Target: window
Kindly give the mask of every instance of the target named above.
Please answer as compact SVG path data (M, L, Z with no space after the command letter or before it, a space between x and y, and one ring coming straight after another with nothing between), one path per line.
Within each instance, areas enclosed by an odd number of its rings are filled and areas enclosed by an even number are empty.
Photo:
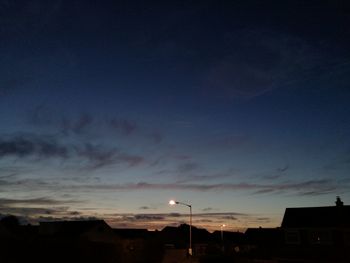
M285 233L285 238L286 244L300 244L300 234L298 230L286 230Z
M326 230L313 230L309 231L309 239L310 243L316 245L321 244L319 245L331 244L332 242L331 235L330 231Z

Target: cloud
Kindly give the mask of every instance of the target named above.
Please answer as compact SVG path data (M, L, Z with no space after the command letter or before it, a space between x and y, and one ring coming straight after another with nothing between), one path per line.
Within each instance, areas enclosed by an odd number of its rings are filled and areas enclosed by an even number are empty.
M286 172L289 168L289 164L286 164L286 165L277 169L277 171L281 173Z
M164 217L164 216L148 214L139 214L134 216L134 219L138 221L158 221L166 219Z
M28 134L6 138L0 138L0 157L13 157L22 159L25 158L36 158L43 159L58 158L64 161L69 159L78 158L85 160L87 163L87 167L91 169L95 169L114 164L125 164L131 167L136 166L144 162L144 157L123 152L115 148L108 148L103 145L96 145L88 143L85 144L77 143L64 144L56 140L54 136L51 136Z
M119 225L122 222L163 222L169 224L174 221L174 218L176 218L176 221L187 222L188 216L187 212L183 214L177 213L155 213L151 214L121 214L105 215L106 218L110 219L114 222L118 222ZM236 220L235 216L249 216L246 214L231 212L224 212L222 213L193 213L192 215L193 219L197 222L213 222L216 220L221 221L219 220L225 219Z
M117 184L81 185L76 187L94 190L107 190L105 191L114 190L131 191L142 190L174 190L209 191L229 191L236 190L247 191L245 190L255 191L255 193L283 193L283 192L287 193L302 194L311 191L322 193L326 191L328 192L332 192L345 186L336 185L334 181L327 179L322 179L320 180L313 180L297 182L291 182L271 184L262 184L242 182L235 184L230 183L214 184L200 184L170 183L166 184L142 182L136 183Z
M220 217L223 219L226 220L237 220L237 218L231 215L227 216Z
M138 208L141 210L145 210L152 209L151 207L146 206L142 206Z
M60 209L49 208L35 207L0 207L0 212L3 213L18 215L27 216L31 216L48 215L60 213L63 211Z
M264 176L261 178L269 180L273 180L277 179L281 177L281 175L268 175Z
M226 217L245 216L249 215L248 214L235 212L209 212L207 213L196 213L195 216L204 217L217 217L221 218Z
M186 162L184 163L179 165L177 169L177 172L180 173L187 173L192 172L197 169L199 168L199 164L194 162Z
M32 190L37 189L48 188L53 189L58 186L56 185L52 185L45 181L41 179L35 178L37 179L31 178L23 179L12 178L8 178L0 180L0 187L3 192L10 192L15 188L22 188L24 187Z
M115 214L111 215L106 215L107 218L113 218L113 221L118 222L125 222L123 221L130 222L138 222L157 221L162 221L166 220L167 214Z
M29 135L24 136L19 136L12 138L8 139L4 139L0 138L0 157L4 157L11 156L22 158L31 156L48 158L57 157L64 159L68 157L69 151L66 147L59 144L53 137Z
M75 135L81 136L92 133L93 127L97 125L95 118L90 114L86 112L83 112L76 116L72 116L68 117L61 113L61 111L55 110L51 108L44 104L42 104L35 107L28 112L26 119L27 123L38 128L51 128L60 131L64 136Z
M274 189L270 188L271 189L266 189L255 191L254 194L262 194L271 193L275 191Z
M182 213L184 214L176 213L157 213L151 214L108 214L102 215L102 218L106 219L106 221L114 227L127 227L156 229L160 229L166 226L173 226L175 227L181 224L188 224L188 213ZM220 213L192 213L193 220L193 224L200 227L204 227L210 230L216 230L224 221L228 224L228 220L239 220L240 217L243 221L250 220L256 221L257 215L246 214L233 212L224 212Z
M117 184L113 183L105 184L94 182L90 184L83 183L71 185L60 182L59 188L62 189L72 191L84 190L95 191L138 191L142 190L155 191L155 190L162 191L170 190L183 191L200 191L204 192L213 191L250 191L255 194L282 194L284 193L300 195L317 195L348 190L350 186L347 184L341 184L329 179L321 179L319 180L312 180L295 182L273 183L266 184L262 183L255 183L243 182L234 184L230 183L195 184L191 183L156 183L144 182ZM9 179L0 179L0 185L5 190L11 187L11 189L15 187L29 187L32 189L39 189L44 186L47 189L54 189L58 187L57 183L45 181L38 179L13 180ZM145 206L141 209L151 208Z
M346 55L344 57L344 50L340 51L336 49L332 39L320 41L317 39L306 39L290 32L288 34L277 29L272 29L257 25L241 30L235 30L231 31L231 37L227 39L230 49L222 54L218 54L216 60L209 65L207 70L204 75L201 86L204 92L221 97L250 99L261 96L274 90L283 89L297 88L305 86L299 84L311 81L318 84L320 79L328 78L327 80L337 84L328 77L342 71L342 80L349 71ZM318 90L320 85L315 85Z
M0 206L0 213L3 214L10 214L34 218L38 218L42 216L48 216L61 217L66 217L70 218L80 214L78 211L69 211L69 207L67 206L46 207L36 206Z
M203 208L202 211L204 212L208 212L216 209L209 207L206 208Z
M229 135L222 135L219 137L213 139L209 142L209 146L211 146L217 148L232 148L234 149L240 147L245 144L249 143L250 139L252 139L248 136L246 135L242 135L233 134Z
M90 162L89 167L92 168L98 168L109 165L114 164L126 164L130 167L136 166L140 164L144 161L144 157L136 155L132 155L125 153L119 151L114 148L110 149L107 149L102 146L95 145L89 144L85 144L82 148L82 146L75 147L77 155L86 159Z
M74 204L81 203L82 201L70 199L68 200L62 200L54 199L46 197L41 197L39 198L17 199L4 198L0 198L0 214L7 215L12 214L20 217L21 222L28 223L36 223L42 219L47 218L54 218L62 220L65 218L70 220L82 214L78 211L70 211L69 205Z
M42 198L38 198L20 199L12 199L0 198L0 207L4 207L20 205L46 205L50 206L55 205L59 205L71 203L76 203L79 201L73 200L57 200L49 198L43 197Z
M183 216L179 213L171 213L167 215L170 217L179 217Z
M151 132L153 133L149 134L149 138L156 144L158 144L162 142L164 138L164 136L159 132Z
M79 135L84 134L86 133L88 128L90 128L94 121L93 116L87 113L83 113L79 115L77 119L73 119L63 118L61 121L61 127L63 134L67 134L71 133Z
M231 177L235 174L231 169L228 171L219 173L207 174L191 174L193 173L187 174L180 174L179 177L181 179L176 182L178 183L185 183L189 182L208 181L212 181L225 178Z
M45 133L48 128L56 132L59 131L63 137L71 137L83 141L94 139L95 140L108 136L112 137L117 136L121 136L128 137L132 135L144 140L149 143L156 144L160 144L164 139L164 135L156 129L150 131L150 130L131 119L114 117L110 118L98 119L91 114L86 112L83 112L75 116L68 116L62 113L62 110L55 110L42 103L29 111L26 117L26 122L30 125L34 126L37 129L43 129Z
M108 121L108 122L111 127L116 130L120 132L125 135L130 135L134 133L137 129L138 128L136 124L133 122L127 119L120 119L114 118Z

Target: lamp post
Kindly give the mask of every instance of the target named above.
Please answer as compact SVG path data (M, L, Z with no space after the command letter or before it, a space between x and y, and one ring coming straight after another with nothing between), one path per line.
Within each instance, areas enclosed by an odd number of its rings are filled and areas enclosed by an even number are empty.
M221 226L220 224L221 233L221 237L222 249L224 252L224 247L223 232L223 228L227 225L223 224Z
M177 201L173 200L170 200L169 203L171 205L179 204L182 205L189 207L190 211L190 216L189 233L189 255L193 256L192 255L192 228L191 230L192 226L192 205Z

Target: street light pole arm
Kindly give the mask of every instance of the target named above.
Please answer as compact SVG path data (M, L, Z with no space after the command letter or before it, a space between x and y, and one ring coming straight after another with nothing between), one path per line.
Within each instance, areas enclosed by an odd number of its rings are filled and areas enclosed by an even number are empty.
M189 207L190 211L190 222L189 229L190 231L189 235L190 233L189 240L189 253L192 257L193 253L192 255L192 205L185 203L173 200L170 200L169 203L171 205L178 204L183 205Z
M184 205L191 208L192 206L190 204L182 203L184 202L175 201L176 204L179 204Z

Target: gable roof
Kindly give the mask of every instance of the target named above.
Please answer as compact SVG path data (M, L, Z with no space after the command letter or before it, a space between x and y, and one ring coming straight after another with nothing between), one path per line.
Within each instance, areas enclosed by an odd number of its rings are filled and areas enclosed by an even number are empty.
M350 227L350 206L329 206L325 207L315 207L293 208L286 208L281 227L286 228L294 228L313 227L317 228L336 227Z

